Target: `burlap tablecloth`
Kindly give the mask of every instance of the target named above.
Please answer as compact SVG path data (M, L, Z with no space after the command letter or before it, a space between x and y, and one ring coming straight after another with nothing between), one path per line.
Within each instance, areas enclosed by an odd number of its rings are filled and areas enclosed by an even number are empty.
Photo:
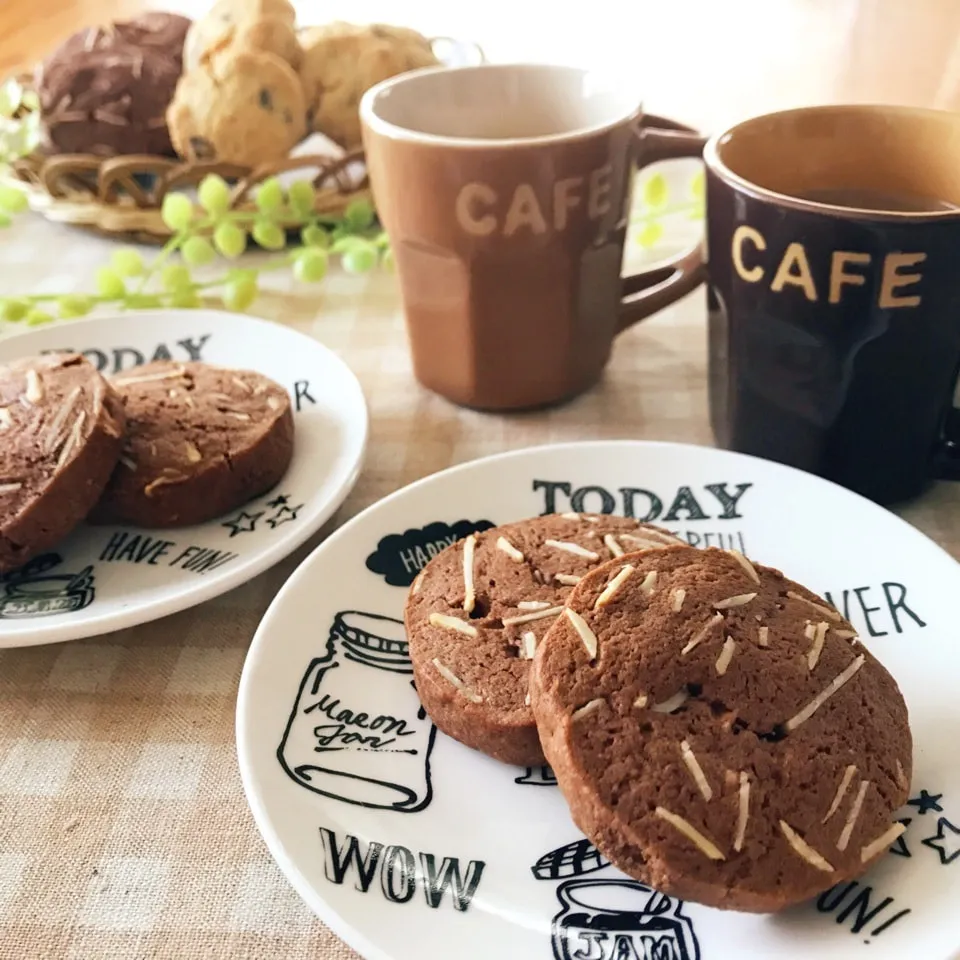
M257 623L285 578L323 535L276 568L219 599L160 621L92 640L37 648L0 651L0 956L1 960L133 958L230 958L234 960L340 960L357 956L308 912L268 855L245 804L235 758L233 710L242 663ZM256 305L258 313L310 333L342 356L359 377L368 398L372 427L368 458L360 480L328 531L394 489L452 464L526 445L578 439L647 438L710 444L705 387L704 291L621 337L603 383L565 407L528 415L492 416L461 410L419 388L412 379L393 277L383 274L362 279L333 273L321 287L280 286ZM95 266L109 257L109 244L27 217L0 240L2 293L84 288ZM941 484L901 513L956 555L960 550L960 485Z

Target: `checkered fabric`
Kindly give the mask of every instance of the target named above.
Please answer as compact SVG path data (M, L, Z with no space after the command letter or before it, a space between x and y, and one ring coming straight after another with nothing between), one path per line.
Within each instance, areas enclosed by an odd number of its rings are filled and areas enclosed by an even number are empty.
M340 354L358 374L368 399L373 428L366 467L353 493L323 533L278 567L229 594L167 619L93 640L46 647L0 651L0 960L131 958L228 958L238 960L345 960L356 955L309 913L268 855L245 804L235 757L233 712L242 662L257 623L285 578L329 530L394 489L452 464L530 444L595 438L646 438L708 443L703 290L621 337L604 381L588 393L561 408L534 414L495 416L461 410L417 387L412 379L393 278L384 274L361 279L335 273L319 288L279 285L256 306L260 314L311 334ZM0 245L4 293L81 289L113 249L110 244L26 216ZM903 514L954 553L960 552L960 486L942 484Z

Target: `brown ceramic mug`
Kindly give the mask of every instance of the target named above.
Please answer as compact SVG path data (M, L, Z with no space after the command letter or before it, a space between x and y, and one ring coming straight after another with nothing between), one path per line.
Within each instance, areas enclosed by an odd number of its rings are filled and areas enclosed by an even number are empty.
M367 163L378 212L390 238L398 271L415 373L422 384L456 403L481 409L508 410L551 404L579 393L600 378L616 334L694 289L703 279L699 251L631 278L621 276L634 170L657 160L700 155L701 141L653 126L633 92L574 66L487 65L421 70L385 81L366 93L360 107Z

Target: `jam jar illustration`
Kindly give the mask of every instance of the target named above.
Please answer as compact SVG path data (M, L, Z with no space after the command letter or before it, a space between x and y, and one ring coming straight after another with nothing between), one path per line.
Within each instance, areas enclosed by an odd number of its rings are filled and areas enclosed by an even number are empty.
M437 731L426 715L413 688L412 669L402 620L358 611L347 611L336 614L328 637L326 655L312 661L304 677L278 752L278 759L289 776L305 788L328 797L364 807L410 813L424 809L431 801L430 758Z
M626 958L641 960L700 960L699 948L690 919L683 914L681 901L656 892L646 885L634 881L612 880L572 880L562 884L556 892L563 909L553 919L552 935L554 960L620 960Z

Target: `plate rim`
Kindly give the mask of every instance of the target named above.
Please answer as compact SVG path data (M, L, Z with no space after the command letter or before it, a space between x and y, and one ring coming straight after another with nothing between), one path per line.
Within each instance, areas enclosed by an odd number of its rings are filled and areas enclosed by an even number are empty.
M246 562L222 573L220 579L198 580L196 587L169 598L157 598L131 608L124 607L117 611L75 626L68 622L0 632L0 649L17 649L86 639L110 634L164 618L202 604L244 584L269 569L294 552L323 526L343 503L359 479L369 450L370 428L369 406L359 378L342 357L324 343L290 326L258 317L213 309L154 309L88 317L62 325L69 328L165 318L194 319L201 323L201 317L212 317L217 321L245 325L271 336L277 327L285 334L307 341L339 366L356 392L362 429L355 461L314 519L289 532L288 538L269 545ZM54 327L23 330L12 336L0 338L0 345L39 333L45 334Z
M248 751L247 714L252 704L251 676L265 646L262 637L277 609L308 575L309 568L320 552L332 549L371 513L396 501L411 491L466 472L482 464L501 462L547 452L604 448L654 450L698 450L732 456L803 476L815 483L824 484L845 496L852 497L887 515L938 552L960 572L960 562L925 533L892 511L830 480L792 466L753 455L711 446L674 441L634 439L601 439L538 444L476 458L445 468L406 484L366 507L336 530L305 557L285 581L263 614L247 650L238 687L235 715L235 744L241 785L256 828L270 855L306 907L342 941L366 960L396 960L395 956L372 943L360 929L350 925L307 879L291 859L268 817L265 807L254 787L254 762ZM960 958L959 944L956 957Z

